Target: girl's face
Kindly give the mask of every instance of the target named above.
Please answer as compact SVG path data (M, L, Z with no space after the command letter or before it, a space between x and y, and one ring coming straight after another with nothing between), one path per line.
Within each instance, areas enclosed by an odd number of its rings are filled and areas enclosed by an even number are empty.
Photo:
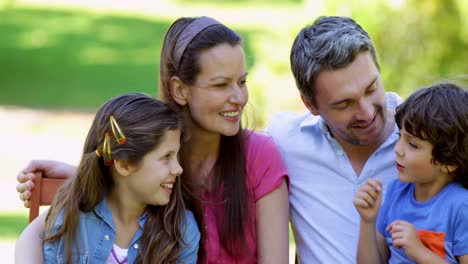
M180 142L181 130L168 130L162 138L160 144L153 150L145 155L141 163L133 169L132 167L128 182L128 187L138 201L144 204L159 205L164 205L168 204L176 178L181 174L183 170L178 161L178 154L180 146Z
M247 68L243 49L240 45L232 46L228 44L222 44L202 52L199 58L199 62L201 67L201 71L196 80L195 84L186 87L186 102L192 118L191 131L196 133L201 131L229 136L233 136L239 132L240 123L242 111L248 100L248 93L246 84L247 72Z
M432 154L433 146L429 141L421 139L409 133L403 128L400 131L400 137L394 149L396 154L396 164L400 180L404 182L412 182L420 186L434 187L435 186L444 186L449 180L448 174L443 172L443 165L432 162Z

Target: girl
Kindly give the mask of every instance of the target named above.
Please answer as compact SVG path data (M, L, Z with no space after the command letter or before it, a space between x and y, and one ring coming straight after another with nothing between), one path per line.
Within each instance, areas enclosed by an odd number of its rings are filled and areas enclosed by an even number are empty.
M247 66L240 36L224 25L213 19L206 17L199 18L180 18L173 23L166 34L161 54L159 92L163 100L183 113L185 126L189 135L189 141L181 146L181 156L184 172L182 176L183 192L188 208L193 211L200 228L202 237L200 246L199 263L288 263L289 246L288 231L288 176L277 148L270 137L241 128L241 115L248 100L247 77ZM17 176L20 183L17 188L23 200L28 201L33 184L30 180L33 172L39 170L50 176L67 177L73 175L75 169L63 163L45 161L33 161L23 170L28 173ZM40 218L37 224L32 223L25 232L30 239L27 244L22 246L34 248L37 242L36 235L41 229Z
M75 177L71 177L58 192L47 215L44 243L44 258L46 263L182 263L196 263L200 235L191 211L186 211L181 195L179 175L183 172L178 160L182 125L182 120L172 109L157 100L142 94L125 94L108 100L97 112L85 142L83 154Z

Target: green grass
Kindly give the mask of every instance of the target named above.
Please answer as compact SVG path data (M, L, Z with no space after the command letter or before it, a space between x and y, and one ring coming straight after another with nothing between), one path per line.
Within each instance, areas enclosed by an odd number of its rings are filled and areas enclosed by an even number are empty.
M19 236L28 223L28 214L24 213L10 212L4 213L6 212L0 212L0 241L12 240L16 240Z
M115 15L104 15L77 10L69 11L38 9L23 9L7 8L0 11L0 60L3 66L0 72L0 85L1 89L0 104L44 108L95 109L111 97L124 92L136 91L157 95L160 50L164 35L172 21L138 18ZM239 31L245 40L245 48L249 67L253 64L253 52L249 41L255 32Z

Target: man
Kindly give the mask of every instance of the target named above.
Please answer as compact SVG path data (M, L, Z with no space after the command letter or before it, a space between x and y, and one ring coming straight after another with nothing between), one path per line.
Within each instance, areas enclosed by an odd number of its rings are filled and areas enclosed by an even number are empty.
M398 138L397 129L394 120L394 109L401 100L395 93L385 93L382 83L375 48L367 33L353 19L342 17L320 17L310 26L303 28L294 41L291 53L291 68L301 95L302 100L310 112L304 115L297 115L285 113L274 116L265 131L273 136L283 155L290 177L290 215L296 243L299 263L355 263L359 231L359 216L353 205L353 198L358 186L370 178L378 178L385 186L397 176L394 160L393 148Z

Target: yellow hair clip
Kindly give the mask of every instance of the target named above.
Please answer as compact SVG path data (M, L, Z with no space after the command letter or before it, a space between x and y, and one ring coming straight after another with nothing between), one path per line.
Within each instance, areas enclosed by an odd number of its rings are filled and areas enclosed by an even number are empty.
M95 151L96 156L99 158L101 158L101 155L97 149Z
M126 141L126 139L120 128L117 123L113 116L111 114L110 119L110 120L112 131L113 133L115 138L119 145L124 144ZM118 134L116 133L118 132ZM117 129L117 132L116 131Z
M103 151L104 165L110 166L111 164L112 166L112 158L110 146L110 137L108 131L107 133L106 131L105 138L103 146Z

